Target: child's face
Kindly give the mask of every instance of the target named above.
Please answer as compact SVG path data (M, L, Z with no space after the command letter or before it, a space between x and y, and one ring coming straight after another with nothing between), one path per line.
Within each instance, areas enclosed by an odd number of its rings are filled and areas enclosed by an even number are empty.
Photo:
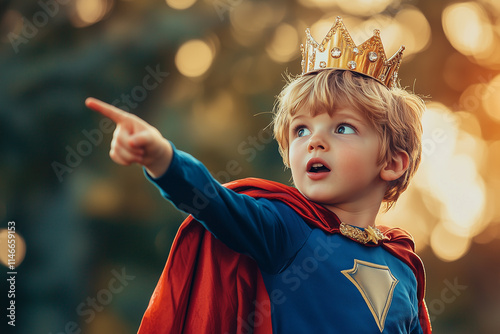
M337 206L347 204L354 204L354 208L360 208L380 201L385 192L386 184L379 176L382 166L377 163L380 145L380 139L372 125L360 112L346 108L342 108L330 115L325 112L312 116L308 109L302 108L291 119L289 134L289 158L294 184L308 199L326 206Z

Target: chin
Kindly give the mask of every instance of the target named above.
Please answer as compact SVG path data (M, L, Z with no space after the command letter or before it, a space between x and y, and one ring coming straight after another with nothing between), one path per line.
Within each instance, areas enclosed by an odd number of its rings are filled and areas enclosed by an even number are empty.
M323 194L316 192L311 192L313 193L305 191L307 192L301 192L306 198L313 202L324 205L335 205L337 202L334 197L328 194Z

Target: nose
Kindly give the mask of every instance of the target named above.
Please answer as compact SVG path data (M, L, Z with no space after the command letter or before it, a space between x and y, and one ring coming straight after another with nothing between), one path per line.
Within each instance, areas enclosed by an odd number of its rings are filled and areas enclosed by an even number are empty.
M308 147L308 151L311 152L315 150L320 150L327 151L329 148L328 142L325 140L324 135L318 132L311 134L309 141Z

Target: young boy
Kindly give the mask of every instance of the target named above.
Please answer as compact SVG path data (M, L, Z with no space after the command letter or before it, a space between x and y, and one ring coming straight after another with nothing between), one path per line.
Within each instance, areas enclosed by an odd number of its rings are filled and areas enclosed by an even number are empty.
M202 164L186 153L179 151L154 128L137 117L94 99L87 99L87 106L100 112L117 123L110 153L112 160L123 165L138 163L144 166L147 176L174 205L192 215L182 225L176 237L165 268L142 321L139 333L431 333L430 323L424 301L425 277L422 262L415 253L412 237L403 230L374 225L382 202L391 207L406 188L420 161L421 115L425 107L421 99L397 87L397 74L403 49L387 61L377 30L373 37L358 47L353 43L341 20L336 22L320 45L309 34L303 53L303 74L290 81L279 96L274 121L274 131L285 165L290 167L295 188L260 179L237 180L222 187Z

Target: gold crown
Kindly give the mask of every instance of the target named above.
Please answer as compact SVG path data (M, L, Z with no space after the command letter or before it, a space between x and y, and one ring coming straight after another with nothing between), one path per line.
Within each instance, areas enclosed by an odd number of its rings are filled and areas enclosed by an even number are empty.
M358 46L354 43L343 22L341 17L337 17L335 23L320 44L314 40L309 29L306 29L306 45L301 44L302 60L302 74L327 68L348 70L360 73L375 79L389 88L391 88L398 85L397 77L400 64L405 47L401 46L400 48L391 58L387 59L380 36L380 31L376 29L373 36L362 44Z

